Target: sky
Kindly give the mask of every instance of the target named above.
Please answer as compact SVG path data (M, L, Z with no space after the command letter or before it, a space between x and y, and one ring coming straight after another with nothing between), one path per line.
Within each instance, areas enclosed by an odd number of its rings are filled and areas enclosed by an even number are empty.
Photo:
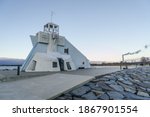
M64 36L90 60L93 61L121 61L121 55L127 53L136 51L140 49L142 50L140 54L127 56L126 55L125 59L133 59L138 58L143 56L150 57L150 0L0 0L0 57L21 58L25 59L29 53L32 48L31 40L29 36L34 35L39 31L43 31L43 25L51 21L51 11L55 12L54 13L52 20L55 23L59 25L60 31L60 35ZM147 49L143 48L146 44L149 45Z

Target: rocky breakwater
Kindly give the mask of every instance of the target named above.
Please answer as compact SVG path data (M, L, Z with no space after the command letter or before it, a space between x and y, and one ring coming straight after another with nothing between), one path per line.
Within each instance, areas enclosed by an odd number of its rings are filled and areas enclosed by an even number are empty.
M131 69L119 71L108 75L102 76L97 77L93 80L84 85L70 91L54 99L59 100L149 100L150 98L150 67L140 67L142 68Z

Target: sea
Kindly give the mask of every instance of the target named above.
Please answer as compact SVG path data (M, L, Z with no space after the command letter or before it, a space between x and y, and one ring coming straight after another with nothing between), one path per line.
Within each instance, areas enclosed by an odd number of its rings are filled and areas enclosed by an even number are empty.
M5 71L12 70L16 70L17 68L17 66L0 66L0 71Z

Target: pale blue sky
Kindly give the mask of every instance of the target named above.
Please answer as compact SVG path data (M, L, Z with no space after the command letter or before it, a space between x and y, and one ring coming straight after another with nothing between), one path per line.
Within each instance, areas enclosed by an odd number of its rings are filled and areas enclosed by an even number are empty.
M144 49L144 44L150 44L150 0L0 0L0 57L26 58L32 47L29 35L34 35L39 31L43 31L43 25L50 21L51 17L51 11L55 12L53 19L53 22L59 24L60 28L60 34L64 36L84 54L88 57L89 60L110 61L120 61L122 53L132 52L141 49L143 49L142 53L135 57L150 56L150 46L148 50Z

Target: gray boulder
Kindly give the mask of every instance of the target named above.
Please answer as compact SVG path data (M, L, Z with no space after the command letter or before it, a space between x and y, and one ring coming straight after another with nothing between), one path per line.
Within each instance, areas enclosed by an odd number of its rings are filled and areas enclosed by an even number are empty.
M82 98L89 100L96 100L97 98L97 97L93 92L89 92L89 93L83 95Z
M71 92L72 95L77 96L83 96L81 95L85 94L91 90L92 89L87 86L83 86L81 87L76 89Z
M122 94L116 91L112 91L107 93L109 95L110 99L117 99L115 100L119 99L123 99L124 97Z
M124 96L128 99L133 100L150 100L150 98L141 96L139 96L135 94L128 92L124 92Z
M97 98L104 100L109 100L109 96L108 96L106 93L101 95Z
M119 85L114 85L112 84L109 86L117 91L124 91L124 88L123 87Z

